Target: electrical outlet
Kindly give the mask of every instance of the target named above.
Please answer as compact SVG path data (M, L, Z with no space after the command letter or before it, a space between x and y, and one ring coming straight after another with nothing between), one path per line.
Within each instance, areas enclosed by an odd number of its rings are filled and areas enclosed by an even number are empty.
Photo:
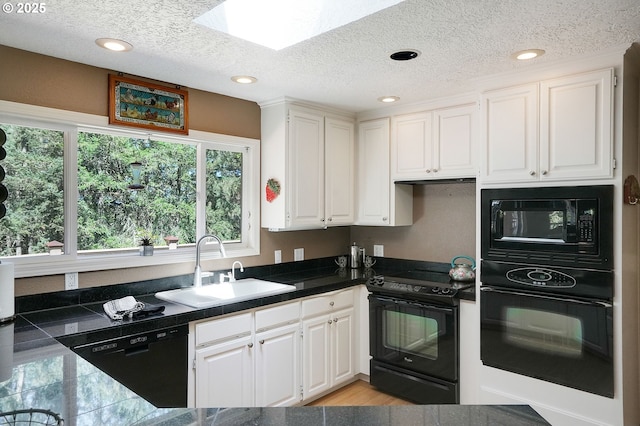
M282 255L281 250L275 250L274 253L274 263L277 264L281 263L282 261Z
M373 248L373 255L377 257L384 257L384 246L382 245L374 245Z
M298 248L294 249L294 261L303 261L304 259L304 248Z
M74 272L70 273L66 273L65 276L65 290L71 290L78 289L78 274L77 272Z

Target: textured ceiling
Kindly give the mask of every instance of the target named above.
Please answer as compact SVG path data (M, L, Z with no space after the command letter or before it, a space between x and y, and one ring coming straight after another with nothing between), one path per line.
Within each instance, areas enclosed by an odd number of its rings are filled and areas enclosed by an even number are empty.
M286 96L329 105L355 112L381 108L377 98L384 95L399 95L401 103L411 103L471 90L470 81L479 76L487 76L529 66L509 59L512 52L528 48L546 49L547 54L533 61L539 64L596 53L640 41L640 0L409 0L360 20L280 51L268 49L195 24L193 20L223 0L156 0L134 1L110 0L98 1L54 0L46 2L46 12L37 15L0 12L0 44L143 77L259 102ZM120 38L134 45L134 50L124 53L113 53L100 48L93 42L100 37ZM389 59L391 52L404 49L417 49L423 53L414 61L396 62ZM252 75L259 79L254 85L239 85L229 80L232 75Z

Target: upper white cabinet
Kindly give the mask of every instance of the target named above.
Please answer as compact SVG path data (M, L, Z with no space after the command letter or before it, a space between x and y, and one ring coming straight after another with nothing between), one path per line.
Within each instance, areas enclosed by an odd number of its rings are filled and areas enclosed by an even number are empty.
M599 70L521 86L487 92L482 95L483 153L482 180L487 183L499 182L553 181L612 177L613 171L612 117L613 111L613 69Z
M424 112L395 116L392 119L391 163L392 179L396 181L409 180L442 179L476 177L476 137L477 107L476 103Z
M358 128L358 201L356 224L361 225L386 226L398 226L411 225L413 221L413 188L409 185L397 185L392 182L390 174L390 132L389 118L360 122Z
M354 155L355 147L354 124L351 118L297 105L287 101L262 106L261 174L262 178L261 216L262 227L278 230L310 229L352 224L354 219L355 160ZM269 180L277 182L281 193L274 198L267 197L266 187Z

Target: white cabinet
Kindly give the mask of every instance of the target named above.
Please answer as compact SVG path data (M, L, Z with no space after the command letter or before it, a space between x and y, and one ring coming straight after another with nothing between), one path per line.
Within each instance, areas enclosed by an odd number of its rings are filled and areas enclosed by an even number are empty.
M483 124L483 152L485 156L482 169L482 180L487 183L500 182L553 181L604 178L612 177L613 171L613 137L612 133L613 95L613 69L607 69L563 77L532 84L487 92L482 96Z
M252 317L250 312L195 324L195 342L196 346L195 355L195 401L196 407L215 407L254 406L254 384Z
M340 292L309 298L302 301L302 331L303 400L311 398L355 376L355 336L354 289L348 289Z
M325 117L325 211L324 216L327 226L352 225L355 218L355 126L353 122L334 118Z
M436 179L467 178L476 176L476 153L477 147L475 141L477 114L477 107L474 103L418 113L395 116L392 120L392 177L393 181Z
M413 187L409 185L397 185L392 182L390 174L390 141L389 118L383 118L359 123L358 130L358 151L358 212L356 220L356 225L389 226L404 226L413 224Z
M219 319L206 320L195 324L195 407L228 407L283 406L292 405L300 401L300 301L295 301L251 312L246 312Z
M256 406L262 407L273 406L290 406L301 400L300 389L300 301L296 301L262 309L255 312L255 376Z
M392 154L391 155L392 162L391 171L393 180L398 180L416 178L420 178L432 172L433 155L432 138L432 118L431 113L427 112L395 116L392 119L392 129L393 135L391 145Z
M261 174L262 178L261 217L262 227L274 230L315 229L329 226L350 225L354 221L355 162L354 156L355 148L354 123L350 117L343 117L320 110L303 107L287 101L282 101L262 106ZM269 180L277 181L281 193L273 199L267 198L266 187Z

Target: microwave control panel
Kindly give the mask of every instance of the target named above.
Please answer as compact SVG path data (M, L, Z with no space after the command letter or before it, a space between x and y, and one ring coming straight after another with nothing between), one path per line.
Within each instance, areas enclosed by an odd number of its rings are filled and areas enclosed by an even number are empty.
M506 278L511 281L520 284L539 287L570 288L576 286L576 279L569 275L558 271L549 269L536 267L525 267L509 270L506 274Z

